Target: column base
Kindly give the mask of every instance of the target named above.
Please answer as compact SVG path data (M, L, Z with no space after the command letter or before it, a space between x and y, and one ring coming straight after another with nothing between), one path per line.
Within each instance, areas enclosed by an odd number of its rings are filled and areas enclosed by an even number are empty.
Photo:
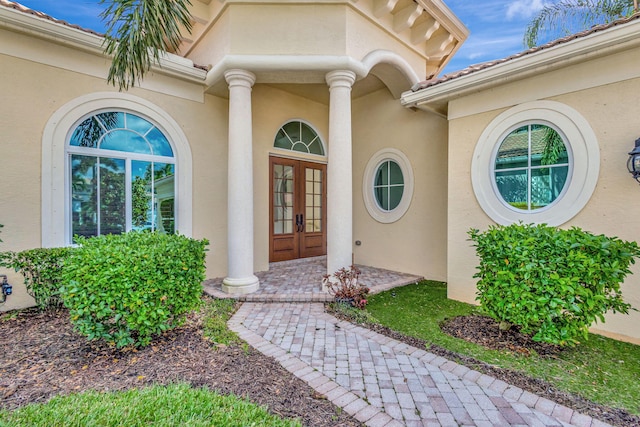
M259 279L255 275L251 275L251 276L243 278L224 278L222 285L222 290L229 294L235 295L239 295L248 294L257 291L259 288Z

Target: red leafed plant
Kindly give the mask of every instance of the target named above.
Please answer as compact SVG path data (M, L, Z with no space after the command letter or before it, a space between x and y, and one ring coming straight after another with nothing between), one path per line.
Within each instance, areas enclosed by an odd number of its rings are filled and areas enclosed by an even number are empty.
M333 295L336 302L345 303L357 308L364 309L368 302L366 298L370 290L368 287L358 282L361 272L354 264L347 268L342 268L331 275L327 274L323 276L323 284L331 295Z

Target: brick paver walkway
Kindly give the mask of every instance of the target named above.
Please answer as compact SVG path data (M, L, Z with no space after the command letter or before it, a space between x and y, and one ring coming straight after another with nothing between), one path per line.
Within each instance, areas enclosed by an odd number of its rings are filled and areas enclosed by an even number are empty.
M244 304L229 322L229 326L251 345L265 354L274 357L287 369L345 411L368 426L537 426L608 426L602 422L451 361L333 317L325 313L322 303L248 303Z

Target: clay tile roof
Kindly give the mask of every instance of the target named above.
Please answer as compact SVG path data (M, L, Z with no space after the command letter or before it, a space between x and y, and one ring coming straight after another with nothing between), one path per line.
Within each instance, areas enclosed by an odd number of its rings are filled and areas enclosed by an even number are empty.
M490 61L469 66L459 71L453 72L440 77L434 78L416 84L411 88L414 92L471 74L485 69L529 55L569 42L576 39L582 38L601 31L636 20L640 20L640 13L636 13L630 17L619 19L607 24L596 25L587 30L563 37L547 43L512 55L505 58Z
M102 37L104 35L98 32L72 24L66 21L55 18L42 12L31 9L19 3L13 1L5 0L0 0L0 6L12 9L44 19L75 29Z

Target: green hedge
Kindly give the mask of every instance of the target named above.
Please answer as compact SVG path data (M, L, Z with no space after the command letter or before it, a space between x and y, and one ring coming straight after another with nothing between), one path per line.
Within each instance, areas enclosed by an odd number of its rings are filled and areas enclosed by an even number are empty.
M492 226L484 232L473 229L468 232L480 258L479 271L473 276L480 279L477 284L477 299L488 314L499 321L520 326L523 333L534 335L532 339L562 345L575 345L581 337L586 339L589 326L596 320L604 322L604 314L609 311L627 313L631 307L623 299L620 286L630 271L630 266L640 254L640 250L635 242L626 242L617 238L591 234L575 227L567 230L541 225L512 224L508 226Z
M180 325L186 319L186 314L198 307L201 301L201 283L205 277L205 253L208 240L197 240L178 235L142 232L78 239L79 246L65 264L62 293L64 304L69 308L71 319L78 331L92 340L103 339L119 347L131 345L142 346L147 345L155 335Z
M62 306L62 301L59 294L61 284L60 279L65 260L74 249L66 247L64 248L39 248L17 252L8 252L0 253L0 265L14 269L23 275L27 293L34 298L37 305L40 309L47 309L58 308Z

